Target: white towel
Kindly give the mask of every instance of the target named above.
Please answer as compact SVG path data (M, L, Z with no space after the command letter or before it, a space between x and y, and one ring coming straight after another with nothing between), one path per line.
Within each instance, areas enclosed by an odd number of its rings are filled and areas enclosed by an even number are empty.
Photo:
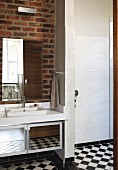
M53 74L52 84L51 91L51 108L57 108L59 105L59 96L58 87L58 83L57 79L56 74Z

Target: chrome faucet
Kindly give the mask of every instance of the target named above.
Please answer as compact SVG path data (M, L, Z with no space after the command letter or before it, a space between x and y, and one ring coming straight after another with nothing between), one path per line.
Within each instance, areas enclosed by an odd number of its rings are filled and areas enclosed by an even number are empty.
M22 101L22 108L25 108L25 96L23 96L21 97Z

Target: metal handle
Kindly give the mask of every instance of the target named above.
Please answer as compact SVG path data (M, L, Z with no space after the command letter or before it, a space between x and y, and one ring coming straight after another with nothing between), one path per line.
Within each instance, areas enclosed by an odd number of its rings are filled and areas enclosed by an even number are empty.
M75 97L77 97L79 93L78 90L75 90Z
M75 90L75 100L74 98L75 102L74 104L76 108L76 100L79 93L78 90Z

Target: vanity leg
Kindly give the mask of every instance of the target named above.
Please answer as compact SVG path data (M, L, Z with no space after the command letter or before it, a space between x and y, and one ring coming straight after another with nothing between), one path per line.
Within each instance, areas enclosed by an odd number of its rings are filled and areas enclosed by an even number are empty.
M65 158L63 161L63 168L65 168Z

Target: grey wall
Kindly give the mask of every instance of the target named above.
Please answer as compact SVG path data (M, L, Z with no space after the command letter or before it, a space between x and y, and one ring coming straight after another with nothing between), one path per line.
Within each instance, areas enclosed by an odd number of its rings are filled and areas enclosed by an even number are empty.
M55 61L56 59L55 63L56 63L55 67L55 71L58 72L65 72L65 1L63 0L57 0L56 3L56 52ZM57 74L57 76L59 84L59 92L60 100L60 104L65 105L65 77L64 75L66 74Z

